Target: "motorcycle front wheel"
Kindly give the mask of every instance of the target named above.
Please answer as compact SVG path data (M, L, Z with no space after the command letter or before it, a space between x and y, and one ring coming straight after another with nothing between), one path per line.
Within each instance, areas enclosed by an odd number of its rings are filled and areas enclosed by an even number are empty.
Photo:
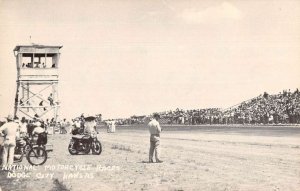
M29 152L28 152L26 157L28 161L31 165L41 165L45 163L47 159L47 154L46 150L42 147L38 147L40 146L31 148Z
M72 155L78 154L77 148L76 150L74 143L75 143L72 139L69 144L68 149L69 153Z
M102 151L102 146L100 142L101 141L96 140L98 141L94 141L92 144L92 153L98 155L100 155Z

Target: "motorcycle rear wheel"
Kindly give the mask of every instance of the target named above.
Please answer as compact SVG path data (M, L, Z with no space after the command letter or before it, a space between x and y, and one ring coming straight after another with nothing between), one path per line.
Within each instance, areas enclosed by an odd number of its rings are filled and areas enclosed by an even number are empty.
M69 153L72 155L78 154L78 152L76 148L73 147L75 147L74 144L75 143L72 139L69 144L68 149Z

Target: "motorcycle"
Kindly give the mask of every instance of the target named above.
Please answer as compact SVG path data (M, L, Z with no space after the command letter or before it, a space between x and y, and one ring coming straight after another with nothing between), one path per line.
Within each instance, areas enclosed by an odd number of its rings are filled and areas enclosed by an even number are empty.
M14 155L14 162L17 163L21 163L24 157L25 156L28 162L32 165L40 165L44 164L47 160L47 153L46 149L42 146L34 145L30 139L29 137L23 137L22 139L18 139L16 142L16 145Z
M92 154L100 155L102 151L102 146L100 142L97 137L97 135L96 133L92 133L89 135L73 135L70 141L68 148L69 153L72 155L79 154L77 153L81 152L85 154L89 154L90 152L90 150L92 150Z

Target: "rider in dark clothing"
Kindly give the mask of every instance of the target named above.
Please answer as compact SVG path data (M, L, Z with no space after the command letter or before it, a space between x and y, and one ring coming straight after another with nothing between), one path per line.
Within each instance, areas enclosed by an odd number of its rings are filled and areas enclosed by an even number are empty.
M35 125L31 122L30 121L27 125L27 130L29 137L32 137L32 133L35 127Z

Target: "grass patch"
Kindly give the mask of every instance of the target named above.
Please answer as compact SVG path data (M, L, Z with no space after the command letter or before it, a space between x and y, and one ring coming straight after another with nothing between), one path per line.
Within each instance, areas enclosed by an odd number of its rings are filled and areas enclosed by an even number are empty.
M133 152L133 150L129 147L131 146L126 147L123 145L112 145L111 149L122 150L122 151Z

